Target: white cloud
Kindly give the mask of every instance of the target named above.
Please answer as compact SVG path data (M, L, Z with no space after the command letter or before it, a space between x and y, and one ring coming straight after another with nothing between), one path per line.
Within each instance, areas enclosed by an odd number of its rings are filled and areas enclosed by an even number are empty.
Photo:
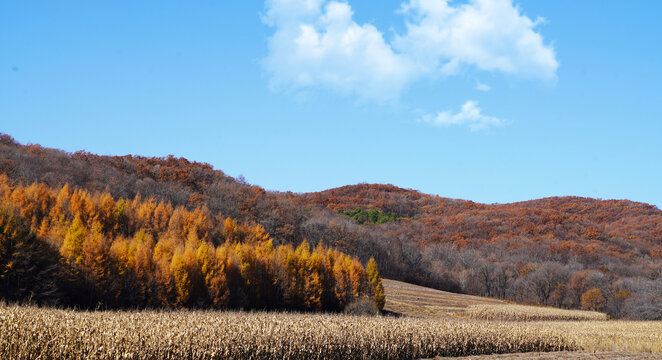
M475 87L476 90L486 92L491 90L491 86L490 86L479 81L477 81Z
M395 38L394 47L417 61L423 66L431 71L438 68L445 74L452 74L458 72L462 65L473 66L481 70L502 72L511 75L548 80L555 79L558 63L553 49L543 43L542 36L534 30L538 24L545 23L541 17L534 21L522 14L519 8L513 5L512 0L474 0L462 5L450 6L446 0L411 0L401 6L401 12L409 17L406 34Z
M322 88L371 100L384 101L397 99L407 86L423 77L439 73L450 76L469 66L481 70L499 72L520 77L554 80L558 66L553 49L544 43L541 35L534 28L545 21L539 18L535 22L523 15L511 0L472 0L466 4L451 6L447 0L411 0L401 5L400 11L407 19L407 30L405 34L395 36L392 42L385 40L383 33L371 24L359 24L354 21L352 9L348 3L324 0L266 0L263 21L276 30L269 40L269 51L263 63L269 75L272 87L294 92L308 88Z
M352 20L352 10L348 4L334 1L328 2L322 9L323 1L305 1L307 10L298 14L288 11L292 7L297 10L294 0L271 0L267 5L266 22L276 27L276 32L269 40L269 54L263 63L270 73L272 86L289 90L320 86L349 94L356 94L364 98L380 101L396 99L404 87L415 78L416 70L408 57L394 52L391 46L386 43L381 32L369 24L360 25Z
M438 126L450 126L454 125L467 126L473 131L485 130L490 127L495 126L501 126L509 123L505 120L485 115L484 115L476 102L472 101L466 101L462 106L459 112L453 113L450 111L446 111L440 112L435 115L428 114L421 117L419 121L432 124Z

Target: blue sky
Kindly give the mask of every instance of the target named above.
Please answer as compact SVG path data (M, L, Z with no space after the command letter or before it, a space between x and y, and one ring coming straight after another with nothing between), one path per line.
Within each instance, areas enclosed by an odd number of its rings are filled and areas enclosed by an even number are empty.
M227 2L125 1L102 2L6 1L0 3L0 130L25 143L104 154L175 155L210 164L232 176L244 175L248 181L271 190L314 191L360 182L388 183L433 194L488 203L518 201L549 196L573 195L637 200L662 206L662 69L661 65L662 7L658 1L535 1L351 0L344 2L316 0L272 0Z

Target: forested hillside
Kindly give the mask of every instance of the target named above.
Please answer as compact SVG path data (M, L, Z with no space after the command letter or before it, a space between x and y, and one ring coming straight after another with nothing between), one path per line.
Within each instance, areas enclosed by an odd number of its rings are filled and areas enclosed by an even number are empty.
M364 297L373 299L377 307L383 307L384 301L380 278L374 259L365 267L355 258L319 243L312 249L306 241L275 246L270 236L261 225L251 221L239 222L218 212L211 212L205 204L172 205L168 198L136 195L132 198L114 198L109 191L99 191L78 179L87 177L85 171L70 173L71 168L59 168L43 153L27 146L28 151L43 161L34 167L49 164L57 169L47 175L56 178L60 172L66 180L63 186L56 185L62 180L29 182L10 179L6 174L15 175L13 169L0 176L0 299L89 308L199 308L286 309L340 311L347 305ZM5 169L16 160L3 157ZM86 169L92 174L99 174L98 169ZM175 200L176 190L168 193Z
M572 197L550 198L510 204L489 205L428 195L390 185L361 184L307 194L269 192L257 186L238 181L207 165L173 157L151 158L136 156L100 156L82 152L72 154L35 145L19 145L6 134L0 138L0 171L12 185L26 187L36 182L54 191L68 185L70 191L85 190L93 197L107 196L117 201L163 204L179 210L216 219L212 227L221 229L226 218L249 227L260 226L273 242L274 247L281 245L297 247L305 240L308 247L313 250L320 244L353 255L364 265L373 256L384 276L447 290L563 307L602 310L614 316L655 319L662 319L662 211L651 205L623 200L601 200ZM124 236L128 238L141 232L137 229ZM30 224L38 229L41 224Z
M36 182L29 186L15 185L4 175L0 175L0 298L11 301L33 301L38 303L89 307L100 306L114 308L198 307L259 309L342 310L348 304L363 297L373 298L378 306L383 306L383 292L374 259L369 263L367 271L357 259L319 244L312 250L305 240L295 248L291 244L275 247L263 227L258 224L241 224L228 217L212 214L204 206L189 210L152 199L115 199L107 192L90 193L81 189L71 190L67 184L56 190Z

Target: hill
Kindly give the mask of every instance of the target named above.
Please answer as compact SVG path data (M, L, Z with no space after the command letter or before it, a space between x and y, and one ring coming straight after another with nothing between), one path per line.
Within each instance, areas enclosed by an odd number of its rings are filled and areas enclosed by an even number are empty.
M6 134L0 137L0 173L16 184L30 185L35 182L57 190L65 185L91 192L106 192L114 198L139 199L165 203L192 211L199 208L215 217L228 217L242 224L257 224L266 230L275 245L290 244L297 247L305 238L312 249L321 243L357 257L364 265L370 257L375 257L383 276L448 291L570 308L588 308L606 311L615 316L655 319L662 319L662 224L662 211L651 205L623 200L604 200L573 197L556 197L509 204L490 205L429 195L391 185L359 184L308 194L272 192L228 176L209 165L175 157L153 158L138 156L100 156L84 152L68 153L35 145L20 145Z
M383 284L386 297L386 302L384 310L390 313L398 315L404 315L414 317L444 317L455 316L464 312L469 306L476 305L486 305L505 304L505 302L499 300L463 294L453 293L425 287L389 279L383 279Z
M379 225L369 224L364 225L385 242L391 253L399 252L399 256L408 267L418 266L419 272L404 278L412 282L429 285L437 288L517 301L569 308L593 307L584 296L590 289L601 295L597 309L609 312L613 316L661 318L662 292L660 279L662 260L662 212L652 205L624 200L604 200L576 197L555 197L508 204L489 205L428 195L390 185L359 184L300 196L299 200L304 204L345 214L357 213L357 209L397 215L397 220Z

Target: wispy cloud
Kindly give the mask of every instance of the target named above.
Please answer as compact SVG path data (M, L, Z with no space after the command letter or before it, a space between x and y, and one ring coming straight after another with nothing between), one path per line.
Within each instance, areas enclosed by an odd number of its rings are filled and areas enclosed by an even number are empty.
M383 33L371 24L359 24L353 20L353 12L349 3L323 0L266 0L263 21L276 30L269 40L269 52L263 62L273 88L294 92L308 88L325 88L337 92L377 101L395 100L413 82L437 72L450 76L461 72L463 68L468 67L520 77L554 80L558 66L553 48L544 44L542 36L534 29L545 20L539 19L533 21L522 13L510 0L473 0L466 4L451 6L447 0L410 0L402 4L399 11L406 20L407 30L404 34L395 36L389 43Z
M419 121L438 126L468 126L471 131L476 131L485 130L491 127L507 125L508 121L495 117L484 115L478 105L475 101L466 101L462 106L459 112L455 113L448 111L439 112L435 115L433 114L427 114L422 116Z
M486 92L491 90L491 86L490 86L479 81L477 81L475 87L476 90Z

